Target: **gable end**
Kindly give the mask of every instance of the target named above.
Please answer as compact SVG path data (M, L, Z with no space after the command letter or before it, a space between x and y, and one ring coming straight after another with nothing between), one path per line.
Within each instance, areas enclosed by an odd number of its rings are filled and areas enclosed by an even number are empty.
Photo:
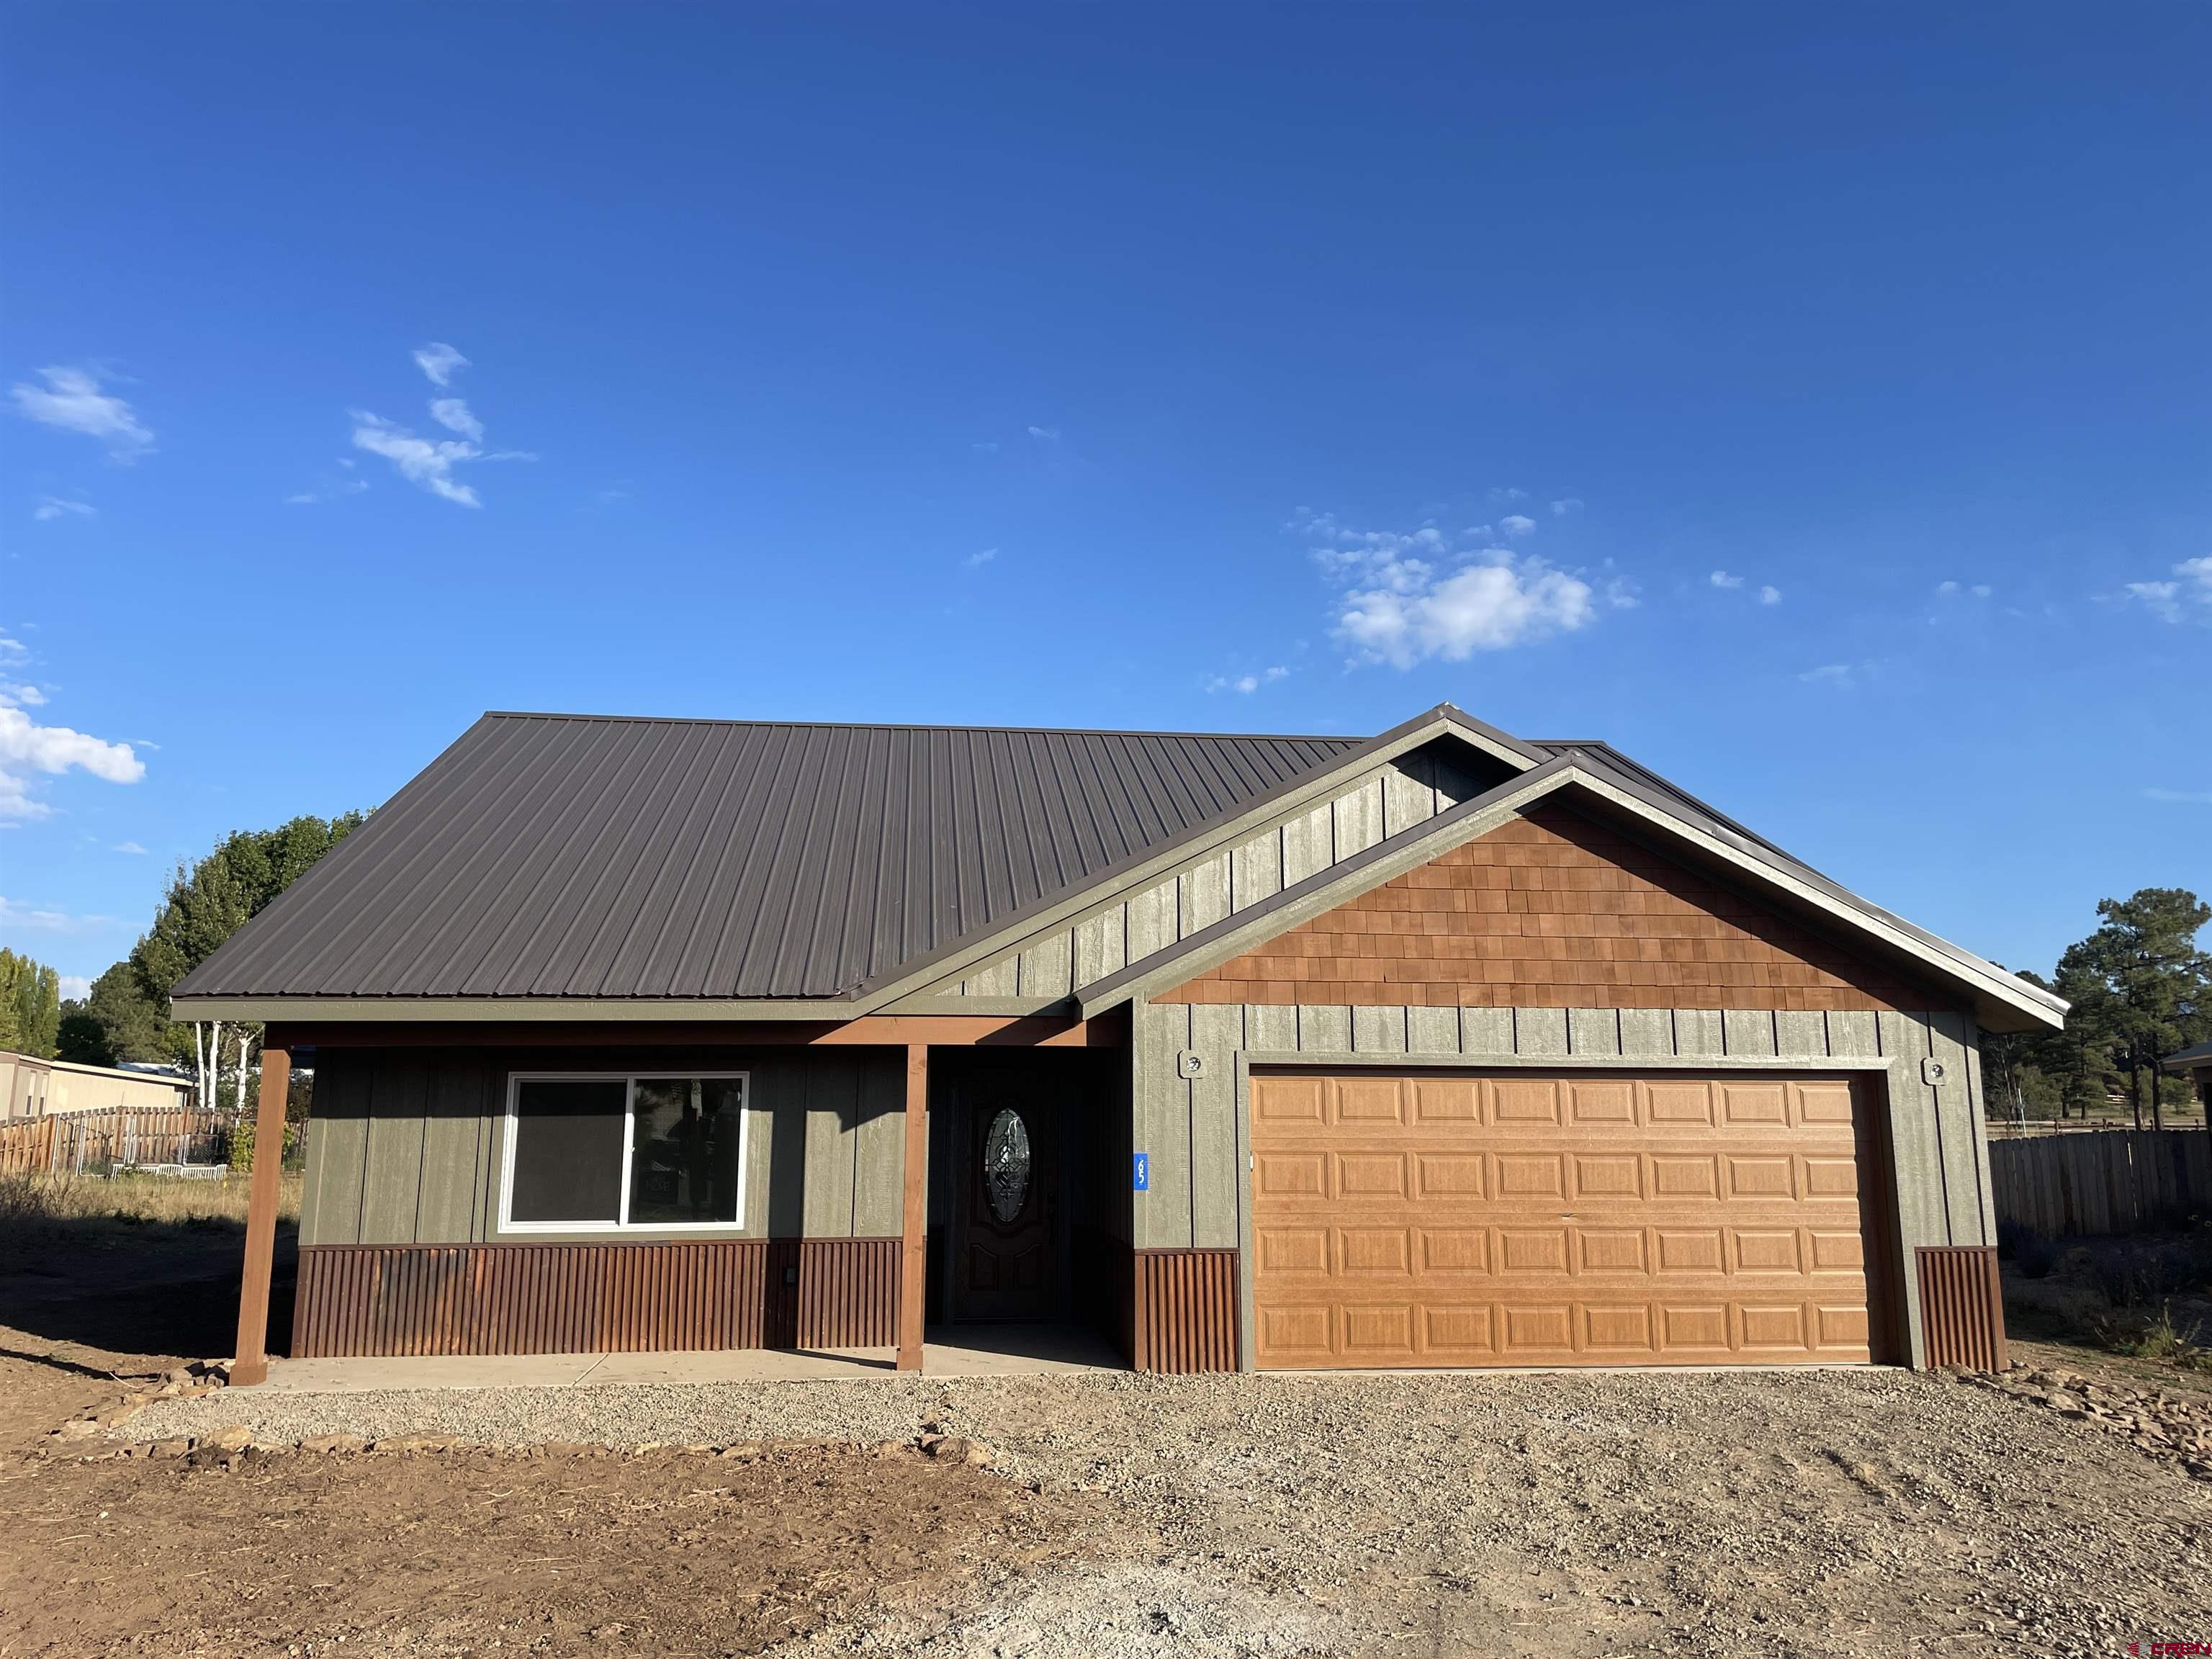
M1164 1003L1339 1006L1710 1007L1791 1011L1899 1010L1947 1006L1956 1000L1850 952L1831 939L1565 805L1549 801L1153 999Z

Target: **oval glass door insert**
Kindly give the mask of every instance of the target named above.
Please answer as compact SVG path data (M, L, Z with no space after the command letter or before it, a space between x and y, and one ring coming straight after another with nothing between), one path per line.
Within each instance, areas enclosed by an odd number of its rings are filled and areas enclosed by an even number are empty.
M992 1212L1000 1224L1011 1224L1022 1213L1030 1180L1031 1158L1030 1141L1022 1117L1012 1109L1001 1109L994 1118L987 1133L983 1151L985 1183Z

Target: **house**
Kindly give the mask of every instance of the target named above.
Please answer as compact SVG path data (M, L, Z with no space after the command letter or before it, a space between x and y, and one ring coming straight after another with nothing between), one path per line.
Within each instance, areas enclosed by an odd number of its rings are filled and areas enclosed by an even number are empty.
M2163 1059L2160 1067L2165 1074L2188 1079L2192 1083L2200 1105L2205 1109L2209 1121L2212 1121L2212 1040L2185 1048Z
M1085 1321L1109 1334L1133 1365L1152 1370L1960 1360L2000 1344L1978 1034L2057 1026L2063 1002L1851 894L1599 741L1522 741L1444 705L1370 738L816 725L489 714L175 989L176 1017L269 1022L262 1113L281 1112L288 1062L316 1064L294 1351L316 1355L883 1346L917 1366L925 1322ZM238 1380L258 1375L275 1194L273 1170L250 1230Z
M27 1120L47 1115L114 1110L152 1111L173 1109L189 1103L193 1086L190 1079L160 1072L126 1067L106 1067L0 1051L0 1121Z

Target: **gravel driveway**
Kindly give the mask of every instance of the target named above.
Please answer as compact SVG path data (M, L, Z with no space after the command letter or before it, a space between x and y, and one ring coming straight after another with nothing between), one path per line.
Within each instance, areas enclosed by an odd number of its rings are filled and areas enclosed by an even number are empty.
M2131 1642L2212 1641L2212 1486L2142 1455L2107 1430L1980 1385L1892 1370L1184 1378L1103 1376L289 1395L244 1391L157 1404L127 1427L131 1438L204 1433L235 1423L271 1444L327 1432L452 1434L487 1444L909 1438L927 1421L988 1443L1005 1474L1054 1491L1099 1493L1127 1511L1142 1549L1041 1574L1008 1561L967 1607L877 1611L783 1651L1075 1656L1353 1653L1597 1656L1645 1651L1726 1655L1959 1653L2114 1654Z

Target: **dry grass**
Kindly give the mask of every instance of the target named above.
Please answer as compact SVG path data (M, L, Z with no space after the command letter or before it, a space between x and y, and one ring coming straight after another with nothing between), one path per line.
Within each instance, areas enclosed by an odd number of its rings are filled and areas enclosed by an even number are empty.
M0 1176L0 1237L16 1242L58 1237L82 1231L86 1224L186 1228L244 1227L251 1183L241 1175L217 1180L176 1178L131 1173L105 1179L80 1174L15 1174ZM299 1175L286 1174L280 1187L279 1217L296 1221L301 1208L302 1180Z

